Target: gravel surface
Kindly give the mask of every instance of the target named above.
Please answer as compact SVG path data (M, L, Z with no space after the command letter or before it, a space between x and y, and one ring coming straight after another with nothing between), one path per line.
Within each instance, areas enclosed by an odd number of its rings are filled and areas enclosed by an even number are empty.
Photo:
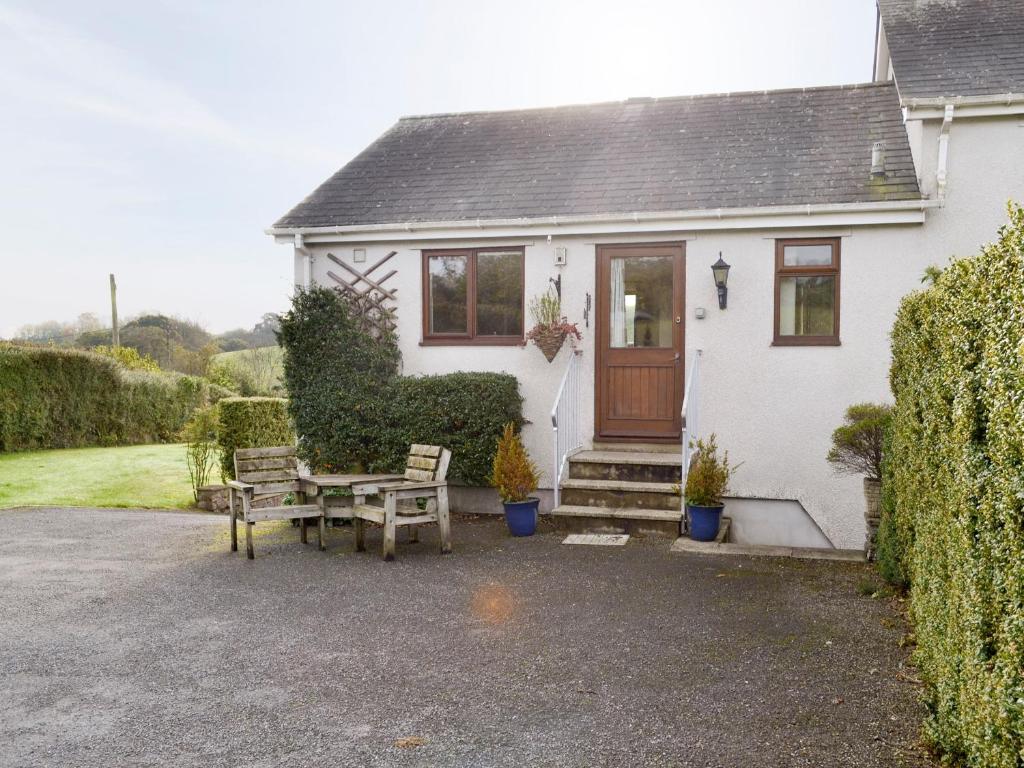
M632 540L624 547L562 546L553 532L521 540L508 537L500 519L455 519L455 553L439 556L435 531L427 528L416 546L399 541L397 562L379 559L380 530L368 532L368 553L354 553L350 528L329 529L329 552L298 544L298 532L284 524L258 524L255 562L228 551L226 518L189 513L52 509L0 511L0 766L598 766L928 766L917 744L921 711L899 641L906 629L891 604L857 594L865 565L669 553L666 539Z

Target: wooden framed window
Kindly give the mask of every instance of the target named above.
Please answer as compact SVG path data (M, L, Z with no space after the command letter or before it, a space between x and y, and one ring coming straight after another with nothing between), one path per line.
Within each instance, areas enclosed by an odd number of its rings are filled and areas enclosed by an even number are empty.
M480 249L423 250L423 345L514 345L524 343L524 249L520 247L496 247Z
M840 308L840 238L816 238L812 239L781 239L776 241L774 333L773 345L839 346Z

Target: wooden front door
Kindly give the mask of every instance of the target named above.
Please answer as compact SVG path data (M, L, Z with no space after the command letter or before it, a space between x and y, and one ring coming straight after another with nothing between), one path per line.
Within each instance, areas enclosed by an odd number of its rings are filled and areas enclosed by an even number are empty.
M684 385L684 244L653 244L649 245L597 246L597 287L596 430L597 438L680 441L680 414Z

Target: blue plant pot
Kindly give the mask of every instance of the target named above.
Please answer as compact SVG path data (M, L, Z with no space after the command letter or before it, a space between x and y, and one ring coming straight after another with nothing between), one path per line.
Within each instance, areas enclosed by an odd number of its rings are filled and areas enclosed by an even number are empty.
M714 541L718 534L720 526L722 511L725 505L706 507L687 504L687 509L689 520L690 535L691 539L699 541Z
M509 530L512 536L530 536L535 533L537 524L539 499L531 498L520 502L504 502L505 519Z

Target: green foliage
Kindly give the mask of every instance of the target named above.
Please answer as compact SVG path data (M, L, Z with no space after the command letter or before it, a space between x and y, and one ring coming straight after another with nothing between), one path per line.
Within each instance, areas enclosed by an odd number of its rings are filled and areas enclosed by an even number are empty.
M898 524L896 516L895 467L892 446L893 432L891 414L889 424L884 432L882 449L880 511L881 518L877 535L875 556L877 569L882 577L889 583L902 589L909 587L906 558L910 551L912 537L908 526Z
M883 404L862 403L849 406L845 414L844 424L834 430L832 437L832 446L826 458L840 473L863 475L872 480L879 480L881 475L883 435L891 417L891 407Z
M686 480L684 494L686 505L706 507L721 505L728 490L728 483L734 468L730 465L727 451L720 460L717 451L717 438L713 432L707 440L698 439L695 444L695 449Z
M898 568L911 582L910 605L918 644L915 658L926 686L927 735L949 758L984 768L1018 768L1024 760L1024 426L1024 209L1011 205L1009 224L1000 230L1000 239L974 258L956 261L935 278L934 285L907 297L901 305L892 334L893 362L890 379L896 402L893 414L891 462L885 465L886 481L893 495L883 519Z
M186 461L195 500L199 501L199 489L208 484L211 473L218 462L219 448L217 444L217 435L219 414L217 406L210 406L197 410L184 428L182 436L186 443Z
M295 444L295 435L289 415L287 401L280 398L253 397L249 398L231 397L218 402L218 420L217 437L220 453L222 475L227 478L234 478L234 453L236 449L290 445Z
M289 405L299 437L299 454L315 471L398 471L404 466L410 443L442 445L453 452L448 476L473 485L487 485L497 440L505 423L522 424L521 401L515 376L490 373L457 373L443 376L399 377L400 355L394 333L375 328L358 309L350 306L337 292L323 287L296 294L291 310L281 318L280 343L284 350L284 378L289 395Z
M503 432L497 443L497 447L493 462L491 482L504 502L519 502L527 500L537 487L539 475L536 465L530 458L522 442L515 423L504 424Z
M208 379L224 385L243 396L281 396L285 392L282 380L282 349L275 344L270 346L226 352L215 355L212 359L206 375Z
M228 393L198 378L169 373L126 369L109 357L71 349L28 347L0 344L0 452L46 448L60 448L96 445L119 445L173 441L196 409L216 400Z
M535 325L544 326L558 325L562 320L560 299L557 293L553 288L549 288L545 293L536 296L530 300L529 309Z
M114 359L127 369L157 372L161 370L159 364L149 356L139 353L136 349L129 347L116 347L102 345L93 347L90 351Z

